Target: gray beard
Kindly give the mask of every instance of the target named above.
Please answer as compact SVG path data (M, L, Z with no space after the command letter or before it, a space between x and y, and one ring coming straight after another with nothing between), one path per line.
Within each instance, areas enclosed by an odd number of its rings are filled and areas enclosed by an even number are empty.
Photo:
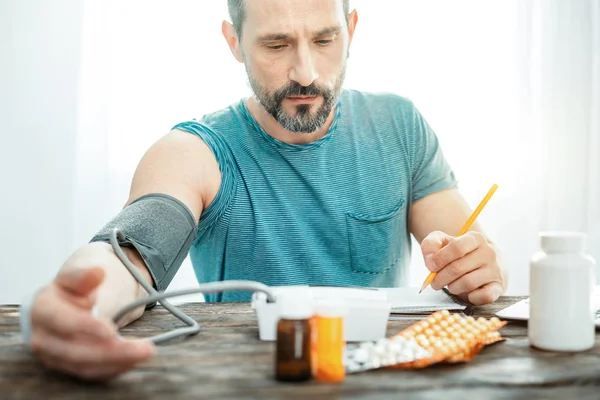
M270 93L259 83L251 78L251 74L247 70L249 84L257 100L263 107L284 129L293 133L304 134L312 133L323 127L332 110L338 102L345 76L345 66L341 73L336 80L333 89L326 89L312 84L307 87L303 87L294 82L274 93ZM283 99L288 96L295 96L299 96L303 95L308 96L321 96L323 99L323 104L314 111L315 106L308 104L296 105L296 116L291 116L285 111L282 105Z
M274 117L283 128L291 132L301 134L308 134L316 131L324 125L334 105L327 102L324 102L314 113L310 113L313 106L307 104L305 105L296 105L296 116L290 116L281 106L274 110L276 114ZM268 110L271 115L274 114Z

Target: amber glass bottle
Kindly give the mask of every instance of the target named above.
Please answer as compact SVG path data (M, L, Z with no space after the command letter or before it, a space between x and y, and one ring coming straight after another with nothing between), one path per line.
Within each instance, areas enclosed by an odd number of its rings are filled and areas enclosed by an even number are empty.
M308 297L287 295L287 296L278 297L277 302L279 305L279 320L277 326L275 372L276 379L280 381L297 382L310 380L312 376L311 367L311 328L312 306Z

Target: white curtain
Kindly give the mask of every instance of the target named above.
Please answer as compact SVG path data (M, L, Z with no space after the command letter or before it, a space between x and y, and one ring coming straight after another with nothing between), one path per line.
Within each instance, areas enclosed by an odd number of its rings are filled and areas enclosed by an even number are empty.
M459 0L355 0L350 4L359 11L359 24L351 50L346 86L362 90L394 92L412 99L436 131L468 201L475 206L494 182L501 186L480 217L485 228L504 251L504 260L511 272L509 294L528 293L528 260L538 246L537 233L545 229L573 229L588 232L590 253L600 261L600 60L600 2L596 0ZM81 56L77 65L78 105L62 111L63 115L76 116L76 138L62 137L64 149L75 149L73 174L67 176L74 206L62 214L65 234L70 245L59 248L63 257L83 243L125 203L132 173L145 150L176 123L216 110L249 94L244 69L233 59L220 32L221 21L227 18L226 2L187 0L158 1L138 0L85 0L79 37ZM32 278L13 272L7 262L0 265L12 281L20 282L8 301L17 301ZM190 264L186 261L170 289L197 285ZM19 12L45 0L10 1L14 18L32 19L31 13ZM417 286L427 274L415 246L411 283ZM45 271L35 276L46 277L60 266L53 257L52 262L23 266L24 271L35 268ZM55 11L36 18L75 19L80 15ZM14 251L8 251L10 264L19 260ZM26 45L26 31L15 38ZM46 251L54 239L47 238L47 247L37 247ZM15 124L16 135L27 134ZM43 142L31 144L43 151ZM34 70L30 77L40 79Z
M531 88L529 94L531 113L537 143L538 153L541 157L541 190L542 196L540 226L547 229L572 229L586 232L589 236L589 250L600 262L600 153L600 1L594 0L584 1L537 0L529 3L531 15L530 24L531 43L529 65Z
M73 206L74 179L72 173L75 167L75 145L77 136L78 78L80 70L83 3L72 0L1 0L0 5L0 303L19 303L26 292L50 280L71 249L71 210Z
M521 98L523 135L532 137L531 148L523 156L535 165L535 170L528 170L530 188L522 187L520 196L531 194L527 209L533 217L531 221L538 230L578 230L588 234L588 252L600 263L600 153L600 2L596 0L563 1L557 0L530 0L522 3L524 52L521 60L524 93ZM514 230L520 230L518 223Z

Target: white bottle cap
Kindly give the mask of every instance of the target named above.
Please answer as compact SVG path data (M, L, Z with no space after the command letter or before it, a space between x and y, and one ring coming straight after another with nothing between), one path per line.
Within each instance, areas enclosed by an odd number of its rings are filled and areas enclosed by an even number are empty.
M312 317L314 313L312 299L308 288L302 288L295 287L283 289L281 293L276 296L276 301L278 308L279 317L287 319L307 319Z
M558 231L549 231L540 233L540 239L542 250L549 253L570 252L581 252L585 251L586 241L586 235L580 232Z

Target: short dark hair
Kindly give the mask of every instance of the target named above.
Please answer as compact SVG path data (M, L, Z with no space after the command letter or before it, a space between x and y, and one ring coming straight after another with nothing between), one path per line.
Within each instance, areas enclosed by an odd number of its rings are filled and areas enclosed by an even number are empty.
M245 0L228 0L228 8L231 21L236 31L239 40L241 41L243 24L246 16L245 4ZM346 23L348 22L349 4L349 0L343 0L343 6L344 14L346 19Z

